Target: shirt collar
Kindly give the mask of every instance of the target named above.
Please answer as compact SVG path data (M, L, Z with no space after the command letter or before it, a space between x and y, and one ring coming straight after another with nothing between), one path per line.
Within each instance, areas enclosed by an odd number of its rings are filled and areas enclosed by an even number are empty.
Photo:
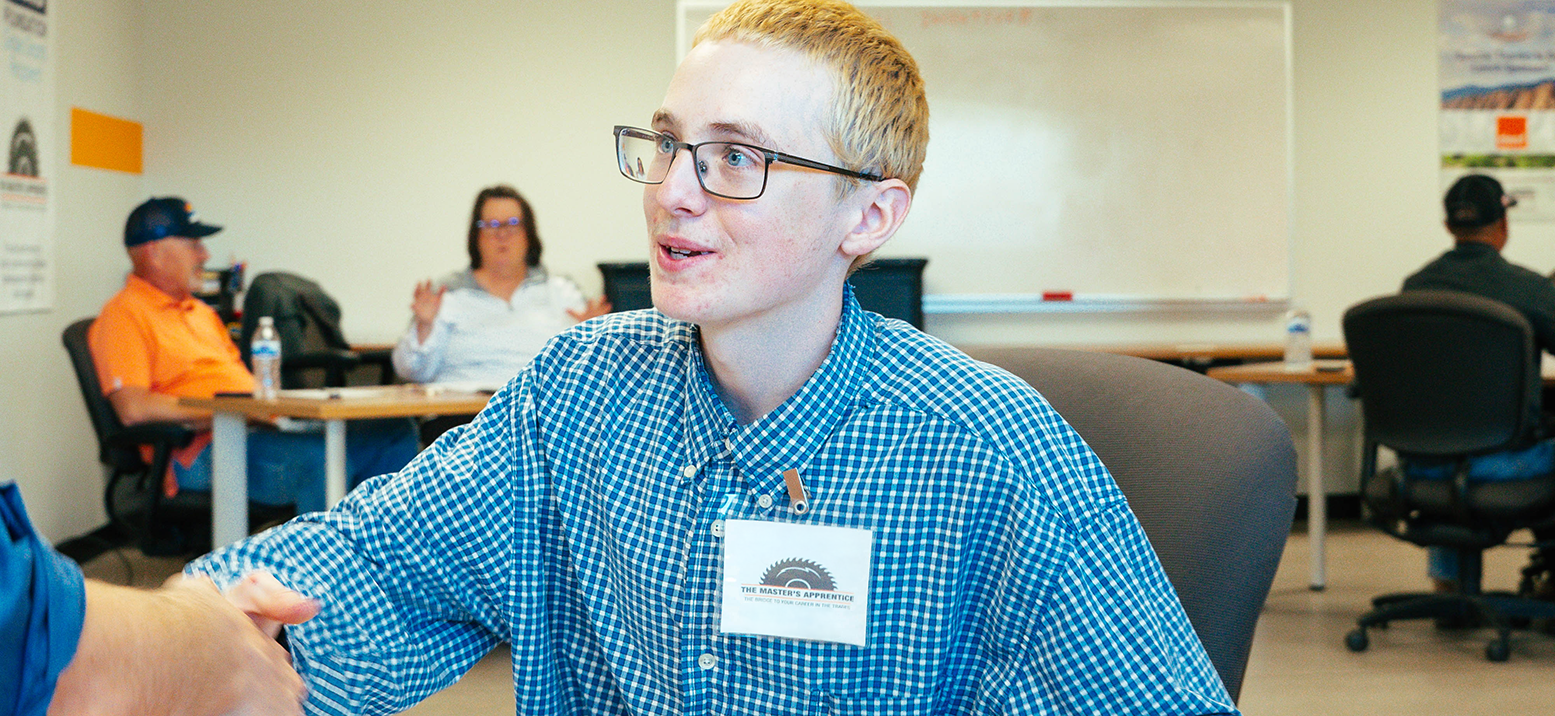
M1454 247L1453 252L1462 255L1473 257L1478 257L1490 254L1495 254L1499 255L1499 251L1495 247L1483 242L1475 241L1458 241Z
M187 310L195 305L200 299L192 297L180 300L174 298L149 282L132 273L128 277L126 283L126 291L137 296L142 301L154 307L163 309L172 308Z
M770 413L747 426L740 426L714 389L700 349L693 343L688 363L685 441L686 458L697 466L728 451L735 466L755 494L773 494L782 491L784 469L797 468L803 478L812 456L848 416L859 392L859 366L875 346L874 322L861 309L847 286L837 333L827 357L800 389ZM807 483L813 497L820 498L813 481Z
M474 269L468 267L453 274L444 284L446 288L451 289L465 288L485 292L473 275ZM547 283L549 279L548 270L542 265L535 265L526 267L526 275L519 285L520 290L530 287Z

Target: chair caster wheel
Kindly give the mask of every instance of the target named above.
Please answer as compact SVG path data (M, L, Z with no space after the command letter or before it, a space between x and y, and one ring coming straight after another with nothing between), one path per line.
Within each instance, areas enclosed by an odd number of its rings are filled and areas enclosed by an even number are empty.
M1485 650L1486 659L1492 662L1504 662L1508 660L1510 655L1510 645L1506 640L1500 639L1495 639L1488 643Z
M1353 652L1361 652L1366 650L1369 645L1368 637L1363 629L1356 629L1345 636L1345 644L1348 649Z

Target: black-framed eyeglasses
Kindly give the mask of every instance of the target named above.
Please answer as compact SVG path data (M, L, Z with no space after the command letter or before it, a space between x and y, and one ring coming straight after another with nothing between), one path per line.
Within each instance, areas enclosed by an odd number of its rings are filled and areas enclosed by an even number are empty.
M667 177L673 161L682 148L690 152L696 169L695 174L703 190L714 196L738 200L757 199L764 192L769 166L776 161L870 181L883 181L879 175L855 171L740 142L713 141L691 144L652 130L617 125L614 129L619 169L626 178L645 184L660 184Z
M519 227L523 224L521 217L513 217L508 219L478 220L474 222L474 226L478 229L498 229L506 227Z

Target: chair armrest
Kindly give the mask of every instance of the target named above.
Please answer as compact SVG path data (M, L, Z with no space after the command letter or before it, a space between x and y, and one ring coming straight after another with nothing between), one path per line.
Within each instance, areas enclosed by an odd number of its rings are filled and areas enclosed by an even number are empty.
M356 350L355 353L360 357L362 364L373 365L392 364L392 348L371 348Z
M126 426L104 440L111 447L134 447L142 445L153 445L164 444L174 448L188 446L197 432L185 424L174 422L147 422Z
M283 368L287 370L309 368L333 368L348 369L356 366L361 362L361 358L353 351L341 349L327 349L291 356L283 356Z
M379 385L389 385L394 383L395 375L392 356L392 347L376 347L374 348L364 348L356 351L360 358L363 366L377 366L379 370Z

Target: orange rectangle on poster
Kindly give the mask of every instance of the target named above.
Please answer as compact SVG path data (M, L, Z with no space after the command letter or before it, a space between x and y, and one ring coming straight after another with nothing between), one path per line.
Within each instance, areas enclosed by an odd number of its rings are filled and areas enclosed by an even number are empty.
M1527 145L1527 116L1499 116L1496 122L1496 143L1497 149L1525 149Z
M71 163L80 166L106 169L136 174L142 173L143 159L142 153L143 129L140 123L72 107L71 113Z

